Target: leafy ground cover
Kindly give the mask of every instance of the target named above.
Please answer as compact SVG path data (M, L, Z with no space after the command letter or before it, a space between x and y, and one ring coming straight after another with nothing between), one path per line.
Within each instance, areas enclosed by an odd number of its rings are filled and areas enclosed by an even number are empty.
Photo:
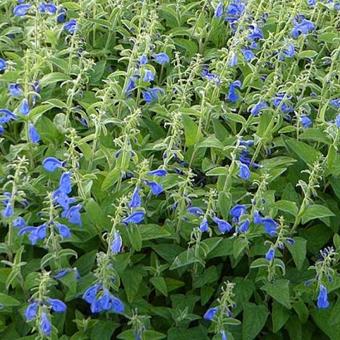
M0 6L0 170L1 196L0 339L145 339L197 339L295 339L340 339L340 278L337 272L340 246L340 156L338 150L340 139L340 52L340 3L335 0L158 0L88 0L51 2L2 0Z

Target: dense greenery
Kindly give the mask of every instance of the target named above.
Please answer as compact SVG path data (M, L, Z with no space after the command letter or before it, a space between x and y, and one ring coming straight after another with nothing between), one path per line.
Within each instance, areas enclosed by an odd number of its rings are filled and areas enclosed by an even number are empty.
M37 0L1 0L0 5L0 167L1 199L0 234L0 339L142 339L146 340L261 339L340 339L340 277L337 271L340 247L340 156L338 149L340 142L340 2L332 0L90 0L42 2Z

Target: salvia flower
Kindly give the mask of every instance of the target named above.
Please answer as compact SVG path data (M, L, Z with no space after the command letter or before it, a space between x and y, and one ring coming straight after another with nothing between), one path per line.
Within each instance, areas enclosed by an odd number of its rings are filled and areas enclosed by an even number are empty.
M232 67L236 66L238 63L238 58L237 53L233 52L229 61L229 66Z
M145 184L150 187L152 193L157 196L163 192L164 190L162 186L156 182L152 181L145 180Z
M59 234L62 238L69 238L71 237L71 233L70 229L66 225L59 223L55 223L55 225Z
M48 298L47 301L48 305L51 307L52 311L56 312L57 313L63 313L65 312L67 308L65 304L65 303L58 299L56 299Z
M22 95L23 93L22 89L20 84L16 83L12 83L8 85L8 89L10 96L14 97L18 97Z
M38 241L43 240L46 238L47 225L45 224L41 224L43 225L37 226L39 227L27 226L19 230L18 235L21 236L27 234L28 234L28 237L32 245L36 245Z
M304 18L299 22L295 22L295 25L291 32L292 37L295 39L296 39L301 35L306 35L314 30L315 30L315 25L310 21Z
M240 163L239 170L239 177L245 180L248 180L250 178L251 174L251 173L248 166L246 164Z
M340 98L334 98L336 99L331 99L329 103L331 103L329 104L335 108L340 108Z
M204 215L204 213L202 209L198 207L188 207L187 209L188 213L193 214L191 215L199 216Z
M40 3L38 7L39 12L45 14L43 13L51 14L55 14L57 11L57 6L52 3Z
M7 66L7 63L4 59L0 58L0 71L2 71L6 70Z
M273 99L272 101L274 106L276 107L280 107L280 108L283 113L289 113L293 111L293 107L288 103L286 102L291 98L284 93L278 93Z
M31 122L29 125L28 132L29 138L32 143L39 143L40 139L40 135L33 124Z
M65 216L68 220L71 223L77 225L82 225L80 210L82 209L82 205L80 204L68 208L70 209L66 212Z
M23 3L14 7L13 12L14 16L20 17L25 16L31 7L31 4L27 4Z
M163 177L167 175L167 171L164 169L156 169L158 170L153 170L148 172L148 175L153 176Z
M251 115L256 116L258 116L261 112L263 110L267 108L268 106L268 104L264 101L260 101L254 105L251 109L250 111Z
M64 27L64 30L71 34L74 34L77 30L77 23L76 19L71 19L71 20L64 24L63 29Z
M58 11L57 16L57 23L64 23L66 19L66 10L64 8L60 8Z
M246 213L246 206L244 205L236 204L230 211L230 215L238 221L240 217Z
M213 217L213 221L216 223L219 230L219 231L223 234L230 231L232 228L231 224L228 222L224 220L217 217Z
M115 231L114 235L113 236L113 240L111 242L110 248L112 253L116 255L122 251L122 239L120 234L119 231Z
M26 115L25 116L29 114L30 110L30 108L28 100L25 98L24 98L21 103L20 108L19 106L19 111L22 115Z
M282 61L286 59L287 58L292 58L295 54L295 47L293 43L289 43L284 47L282 51L279 55L279 59Z
M238 89L241 88L241 82L240 80L236 80L230 84L228 93L227 98L230 102L235 103L238 101L239 97L239 96L236 90L238 87Z
M135 208L140 207L142 203L140 194L139 193L140 189L137 185L134 190L128 205L129 205L130 208Z
M150 103L158 100L158 98L159 94L164 93L164 90L158 87L153 87L155 88L149 88L145 91L142 91L143 99L144 99L146 103Z
M239 20L239 19L242 15L245 9L245 5L242 1L238 0L232 0L229 4L226 9L227 16L226 16L225 20L232 24L237 21Z
M340 128L340 114L338 114L335 119L335 124L337 128Z
M213 319L218 311L218 307L212 307L208 309L203 316L204 319L209 321L213 320Z
M26 222L24 218L20 216L18 217L17 218L13 220L13 227L20 229L21 228L26 227Z
M143 55L139 57L139 63L140 65L144 65L148 63L148 59L147 55L143 54Z
M300 122L303 128L308 128L312 126L313 124L313 122L310 117L309 117L305 115L304 115L300 117Z
M327 288L324 285L320 284L319 291L317 299L317 307L320 309L325 309L329 307L328 294Z
M155 76L155 75L151 70L147 69L144 71L144 75L143 80L145 82L152 82L154 80Z
M145 212L141 210L140 211L136 211L132 213L128 216L123 219L122 222L122 223L127 225L131 223L139 224L140 223L144 220Z
M208 232L209 228L208 222L206 218L204 218L201 222L199 228L201 232Z
M161 53L155 54L153 57L155 62L161 65L163 65L170 62L170 58L169 57L166 53L162 52Z
M63 167L64 163L56 158L54 157L48 157L43 160L43 166L45 169L46 170L50 172L54 172L57 168L59 168Z
M239 225L238 230L239 233L245 233L249 230L250 222L247 218L246 220Z
M215 9L214 14L214 15L216 18L220 18L223 14L224 10L224 7L222 2L219 2Z
M265 231L269 236L273 236L277 233L278 223L274 220L271 218L262 218L260 224L262 224L264 227Z
M243 55L244 59L248 62L252 61L255 57L255 56L252 50L246 48L241 50Z
M68 194L71 192L72 188L71 177L71 173L69 172L64 172L61 176L59 182L59 190L66 194Z
M42 312L40 320L39 327L41 331L45 336L49 336L51 335L52 327L51 322L49 318L45 312Z
M26 321L30 321L34 320L37 316L38 309L39 305L37 302L33 302L29 304L27 308L26 308L24 313Z
M275 248L273 248L271 247L267 252L265 256L265 257L267 261L272 261L274 259L275 255Z

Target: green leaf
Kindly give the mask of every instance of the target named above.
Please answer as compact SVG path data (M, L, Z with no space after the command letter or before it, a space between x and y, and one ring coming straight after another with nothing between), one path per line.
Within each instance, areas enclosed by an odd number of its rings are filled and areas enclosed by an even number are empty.
M305 211L302 216L302 220L303 224L305 224L310 221L314 219L320 219L326 217L335 216L335 214L328 208L322 205L316 204L315 204L308 206L308 207Z
M185 142L186 146L191 146L196 144L200 138L201 134L198 130L198 127L196 123L187 115L183 114L182 117L185 135Z
M293 258L295 264L298 270L301 270L306 257L306 248L307 242L304 238L300 237L294 237L295 244L288 244L286 245Z
M54 83L66 81L71 79L69 76L60 72L53 72L55 73L50 73L42 77L42 78L40 81L41 88L42 87L44 87Z
M224 145L214 136L209 136L199 143L198 142L197 148L212 148L223 149L224 147Z
M314 57L319 53L313 50L305 50L307 51L302 51L298 53L298 57L301 59L308 58L312 58Z
M295 202L285 200L281 200L276 202L275 203L275 204L278 209L288 213L294 216L296 216L298 212L298 208Z
M281 304L274 301L272 305L272 316L273 332L276 333L284 326L288 319L289 319L290 315L289 311Z
M86 211L90 220L97 228L97 230L102 230L108 228L110 225L110 221L108 217L106 216L101 207L94 199L90 198L88 202L86 203L85 208Z
M132 303L137 294L143 279L143 275L140 269L135 266L134 268L130 269L125 269L121 274L121 278L127 298L129 303Z
M154 277L150 278L150 281L157 290L161 292L164 296L168 296L167 285L165 279L162 277Z
M210 170L206 172L206 176L226 176L227 172L227 168L225 167L216 167L212 169L210 169Z
M248 303L244 305L242 329L242 340L254 340L263 328L266 322L269 313L267 309L264 305L257 305L252 303Z
M291 308L290 296L289 287L289 281L284 279L279 279L281 280L277 280L272 283L268 282L261 288L263 290L275 300L280 303L284 306L289 309Z
M4 307L13 307L21 305L21 302L20 302L16 299L10 296L3 293L0 293L0 309Z
M143 241L148 240L163 238L167 238L171 236L171 234L164 226L160 226L155 224L146 224L148 225L144 225L139 228L140 232L141 238Z
M302 160L307 164L311 164L321 157L321 153L318 151L313 147L305 143L296 140L291 138L285 140L285 142L289 149L293 152Z

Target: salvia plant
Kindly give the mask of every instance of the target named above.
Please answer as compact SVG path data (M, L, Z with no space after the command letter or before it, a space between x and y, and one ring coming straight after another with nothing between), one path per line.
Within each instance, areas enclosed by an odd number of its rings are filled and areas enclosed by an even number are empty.
M0 7L0 339L125 340L168 340L340 339L340 281L339 270L340 234L340 2L336 0L78 0L1 0Z

